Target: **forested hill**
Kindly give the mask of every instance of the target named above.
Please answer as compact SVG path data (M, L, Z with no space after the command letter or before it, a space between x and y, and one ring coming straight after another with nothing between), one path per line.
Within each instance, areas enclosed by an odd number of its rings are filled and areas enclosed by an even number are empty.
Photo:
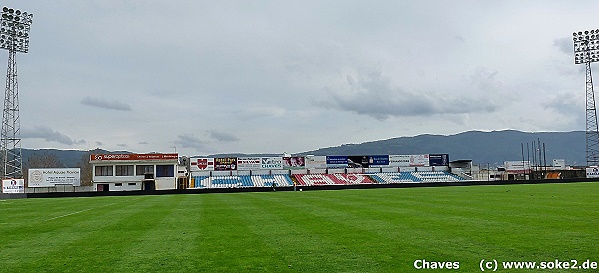
M545 155L548 165L552 159L565 159L568 165L585 165L586 144L585 132L581 131L569 132L542 132L532 133L510 130L486 132L472 131L447 136L439 135L422 135L411 137L402 137L356 144L346 144L339 146L319 149L302 153L306 155L367 155L390 154L429 154L446 153L450 155L450 160L471 159L476 164L490 164L494 166L499 166L505 161L517 161L522 160L522 145L524 148L524 159L532 158L533 141L536 149L540 146L536 143L541 142L540 148L545 143ZM531 156L527 151L527 143Z

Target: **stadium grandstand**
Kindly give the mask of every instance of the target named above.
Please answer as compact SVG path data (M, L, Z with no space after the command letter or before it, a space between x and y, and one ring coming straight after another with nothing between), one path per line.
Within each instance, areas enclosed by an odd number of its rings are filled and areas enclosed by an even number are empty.
M294 187L345 186L361 185L365 187L378 184L428 183L458 182L472 179L468 174L466 165L449 164L449 154L387 155L361 156L293 156L289 155L253 157L194 157L190 158L176 154L149 153L149 154L90 154L91 176L91 185L81 186L81 169L29 169L29 179L11 180L3 181L3 193L48 193L59 192L140 191L202 189L241 189Z
M308 156L216 158L191 158L188 166L190 175L187 188L201 189L220 188L282 187L375 184L453 182L466 180L465 178L451 172L448 154L425 154L421 155L388 155L366 156Z

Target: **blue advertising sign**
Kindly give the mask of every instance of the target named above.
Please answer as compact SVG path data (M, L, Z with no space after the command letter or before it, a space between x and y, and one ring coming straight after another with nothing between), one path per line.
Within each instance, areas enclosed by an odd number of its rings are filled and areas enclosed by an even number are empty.
M376 155L374 156L369 156L369 166L389 166L389 155Z
M346 168L348 165L348 157L346 156L327 156L326 158L327 164L327 168Z

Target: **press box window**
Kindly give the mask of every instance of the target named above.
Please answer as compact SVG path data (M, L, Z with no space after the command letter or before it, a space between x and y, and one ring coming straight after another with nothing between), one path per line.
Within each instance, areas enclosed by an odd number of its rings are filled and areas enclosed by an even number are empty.
M174 165L156 165L156 177L174 177Z
M137 176L141 176L146 174L149 173L153 173L154 171L154 166L152 165L137 165L136 168L136 174Z
M95 175L98 176L113 176L113 166L96 166L95 169Z
M115 175L118 176L133 176L133 169L134 171L133 165L125 165L123 166L116 166L115 171Z

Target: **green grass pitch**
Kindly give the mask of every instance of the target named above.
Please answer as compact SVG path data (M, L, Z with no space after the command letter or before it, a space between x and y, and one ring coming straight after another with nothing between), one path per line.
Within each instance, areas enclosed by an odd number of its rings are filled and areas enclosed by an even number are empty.
M599 183L554 184L351 190L144 196L40 199L13 199L0 201L0 272L11 272L281 272L415 272L414 261L421 258L430 261L458 261L460 268L455 272L479 272L480 259L506 261L599 260Z

